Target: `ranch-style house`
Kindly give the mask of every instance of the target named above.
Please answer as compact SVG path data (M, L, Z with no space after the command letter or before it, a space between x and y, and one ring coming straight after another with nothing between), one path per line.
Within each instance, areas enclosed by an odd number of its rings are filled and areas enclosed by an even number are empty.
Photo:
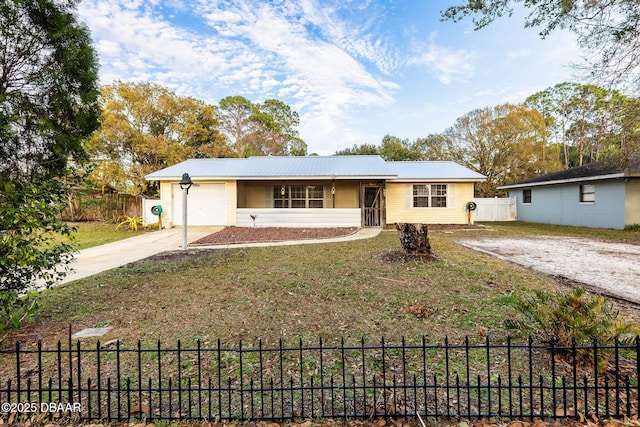
M467 208L467 203L473 201L475 183L486 180L484 176L454 162L446 161L386 161L379 156L333 156L192 159L147 175L145 179L160 181L160 201L163 226L180 226L182 221L182 192L179 183L186 172L194 183L188 192L187 225L199 225L277 227L378 227L400 222L436 224L466 224L473 221L473 215Z

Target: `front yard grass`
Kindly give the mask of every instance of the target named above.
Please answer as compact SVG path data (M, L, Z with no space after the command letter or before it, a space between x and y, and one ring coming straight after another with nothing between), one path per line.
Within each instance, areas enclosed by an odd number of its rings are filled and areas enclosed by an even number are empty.
M548 384L552 381L548 353L540 350L528 355L525 348L506 358L504 348L493 348L490 359L482 346L488 336L493 344L505 344L509 335L514 343L526 343L528 338L504 326L524 319L514 306L518 295L535 289L551 291L562 287L550 277L474 251L454 243L459 237L527 234L530 225L499 224L494 228L466 230L444 228L430 233L431 246L438 259L428 261L402 256L396 231L384 231L374 239L338 243L234 249L175 251L45 291L41 295L42 309L37 321L8 336L2 347L10 351L19 340L21 349L35 350L39 339L46 350L76 345L67 342L69 329L76 332L84 328L108 326L112 328L99 342L118 339L123 352L114 352L114 344L101 352L103 372L119 378L120 366L136 388L160 375L181 381L199 381L199 371L237 385L239 371L257 381L258 374L278 381L278 372L302 372L300 366L309 367L305 375L318 379L316 352L309 350L300 365L293 355L284 362L273 353L256 362L256 353L245 353L244 367L233 350L224 350L222 359L215 361L215 349L203 354L202 365L195 362L195 349L238 348L241 339L243 348L277 348L281 339L285 346L316 346L321 338L324 346L339 346L343 337L346 345L379 345L383 336L387 345L399 345L404 336L407 345L420 345L424 337L428 346L428 372L447 382L461 373L480 384L506 371L509 379L524 375L534 385L527 363L532 363L536 374ZM350 353L341 367L339 356L325 359L324 374L344 376L344 370L354 376L360 372L360 363L368 365L368 376L380 371L380 350L367 350L367 361ZM93 356L71 352L57 360L52 350L44 356L44 377L65 371L67 364L83 363L82 373L89 376L94 374ZM419 372L425 362L419 350L407 354L396 349L387 351L387 383L405 369ZM23 350L20 361L25 376L33 380L40 362ZM466 359L463 350L439 351L447 336L449 344L480 344ZM0 377L13 375L16 357L10 354L0 360ZM599 230L554 229L555 233L578 233L590 237L599 237ZM82 349L97 349L96 338L82 338ZM160 357L160 340L163 348L183 348L182 360L173 349ZM136 361L134 350L139 344L145 350ZM606 233L606 239L621 239L613 234ZM448 403L441 394L439 404ZM626 231L624 236L638 237Z
M629 231L625 230L594 228L573 226L567 226L548 224L531 223L525 222L515 221L513 222L497 222L484 224L495 230L497 235L507 234L512 236L537 235L580 237L615 241L625 243L640 244L640 230Z
M75 240L72 244L76 250L80 250L113 242L135 236L136 235L145 232L142 227L137 231L127 230L123 228L117 229L117 224L102 222L82 222L71 224L78 228L73 235Z
M114 328L100 340L118 339L132 347L139 338L144 343L152 344L159 340L171 346L179 339L187 345L201 339L203 346L212 345L218 339L230 344L243 340L254 343L261 338L265 343L294 342L300 338L315 344L320 337L327 342L336 342L341 337L357 341L362 337L377 342L382 337L389 341L398 341L404 336L410 342L419 342L424 334L430 342L442 342L447 335L451 342L460 342L468 335L472 341L481 342L486 334L499 341L514 332L505 328L505 319L520 318L513 304L515 295L533 289L553 290L558 286L551 278L457 245L451 239L470 233L492 233L488 231L430 232L432 250L440 258L434 261L386 260L384 254L400 249L396 231L384 231L376 239L339 243L326 243L310 245L180 252L116 269L43 292L41 296L42 309L36 322L7 337L6 344L21 340L27 347L41 338L46 346L65 339L70 326L74 333L86 327L107 326Z

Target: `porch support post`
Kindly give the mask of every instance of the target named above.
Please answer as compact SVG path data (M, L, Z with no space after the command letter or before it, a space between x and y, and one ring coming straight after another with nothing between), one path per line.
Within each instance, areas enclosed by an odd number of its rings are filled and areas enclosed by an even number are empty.
M365 227L365 197L364 192L365 186L362 180L359 184L359 205L361 212L361 227Z
M386 181L381 181L380 186L381 190L380 197L380 226L383 227L386 225Z

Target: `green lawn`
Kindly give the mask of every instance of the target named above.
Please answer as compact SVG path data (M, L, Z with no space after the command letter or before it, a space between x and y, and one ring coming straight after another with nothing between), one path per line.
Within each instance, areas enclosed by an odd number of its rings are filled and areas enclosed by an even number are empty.
M505 320L521 318L513 303L517 295L533 289L555 290L560 286L551 278L457 245L453 240L474 235L557 234L586 236L637 242L639 233L631 232L503 223L489 229L430 232L432 248L439 260L429 262L388 258L400 248L396 231L384 231L377 238L351 242L293 246L181 252L114 270L43 292L41 296L42 310L37 321L6 340L10 343L19 338L29 345L41 338L50 344L65 337L71 323L74 332L83 328L108 325L114 329L101 340L116 339L131 343L140 339L148 344L156 341L192 343L200 339L205 346L219 339L231 343L241 340L253 342L260 338L269 343L302 339L314 342L319 338L334 342L341 337L399 340L403 336L415 343L425 334L435 343L447 336L452 340L461 340L466 336L481 341L485 332L498 341L513 333L505 327ZM95 237L80 238L82 243L99 241ZM85 229L86 236L102 234Z
M127 230L123 228L117 229L117 224L101 222L82 222L73 224L78 230L73 234L75 241L72 243L75 249L80 250L120 240L131 237L137 234L145 232L141 227L138 231Z
M526 335L505 326L525 319L515 307L516 297L532 290L567 290L552 278L458 245L454 240L476 236L543 234L578 236L638 242L638 232L629 232L505 223L471 230L445 229L429 232L432 249L438 258L428 261L402 256L396 231L384 231L376 238L351 242L273 247L175 251L42 292L40 317L7 337L3 348L11 349L18 340L22 349L35 349L40 339L44 349L55 349L59 342L66 349L69 329L75 332L84 328L107 326L112 328L99 342L120 340L121 348L134 349L138 344L147 349L155 349L160 339L163 347L175 348L178 340L184 348L215 348L219 339L223 347L237 347L241 339L244 347L277 347L280 339L285 346L314 345L322 338L324 346L339 345L341 337L349 345L358 345L362 339L371 344L379 344L382 336L387 344L399 344L404 336L407 345L420 344L423 338L431 345L442 345L447 336L450 344L462 344L467 336L471 345L484 343L487 335L494 344L505 343L510 336L513 342L526 343ZM470 359L475 376L487 371L482 350ZM442 373L444 362L442 351L430 355L430 369ZM465 371L465 357L451 352L450 369ZM513 358L512 371L526 374L526 358ZM0 359L0 375L11 375L13 366L10 354L8 361ZM176 366L168 355L163 370L165 376L177 375ZM504 355L494 349L492 369L504 368ZM127 360L122 360L122 369L133 373L138 363L127 353ZM146 376L158 363L151 352L143 362ZM48 375L56 370L55 353L48 353L45 358ZM231 354L225 362L225 373L237 369L237 360ZM104 353L105 369L113 373L113 353ZM96 348L97 338L83 338L83 349ZM23 356L26 366L37 366L35 355ZM635 314L624 307L619 307L624 316L633 321ZM422 363L416 352L406 363ZM91 357L86 355L83 360L91 371ZM390 351L389 355L397 364L399 355ZM544 366L543 354L535 354ZM272 367L275 359L264 363ZM194 366L188 362L184 369Z
M562 236L591 238L616 241L629 243L640 244L640 231L632 231L609 229L567 226L521 222L498 222L494 223L486 223L485 225L494 229L500 234L501 233L512 235L539 235Z
M430 231L431 247L439 260L431 261L388 258L400 248L396 231L384 231L377 238L351 242L293 246L178 252L160 258L113 270L41 293L42 310L36 322L23 328L6 342L19 338L29 345L39 339L52 343L64 338L71 323L73 331L88 327L109 325L114 328L104 339L151 342L156 340L210 343L219 338L226 342L264 340L273 343L281 338L288 341L302 338L306 340L371 337L397 340L404 336L412 342L427 334L430 340L461 340L466 336L480 340L485 331L498 341L515 332L505 328L505 320L521 318L513 303L517 296L532 289L555 290L561 288L552 278L457 245L455 239L478 235L485 236L539 234L579 236L640 243L640 232L564 227L519 223L501 223L477 230ZM80 225L78 234L79 248L133 235L108 224Z

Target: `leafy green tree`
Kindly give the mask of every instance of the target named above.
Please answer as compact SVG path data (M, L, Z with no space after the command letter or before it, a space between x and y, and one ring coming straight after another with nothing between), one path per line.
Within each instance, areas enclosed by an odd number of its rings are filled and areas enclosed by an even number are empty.
M16 181L9 185L5 184L0 191L0 256L0 343L11 328L17 328L22 320L32 318L37 307L36 288L48 287L55 284L67 274L69 264L73 258L70 238L74 229L59 219L61 213L65 206L70 187L61 180L57 178L34 183Z
M569 124L568 118L571 107L571 98L573 93L578 85L574 83L567 82L559 84L530 96L526 101L526 105L535 109L542 114L551 139L556 146L561 147L561 159L565 169L570 166L570 143L566 137Z
M97 128L99 112L97 101L97 62L87 28L76 20L74 1L34 0L7 0L0 3L0 340L24 319L32 317L37 304L32 293L20 296L36 284L50 287L65 275L71 256L71 246L54 238L54 234L69 236L72 230L60 220L59 214L66 204L69 187L65 182L68 161L79 162L85 157L81 141Z
M297 128L299 124L299 114L281 101L274 99L267 100L263 103L254 103L241 96L230 96L222 99L219 103L218 113L221 124L221 129L234 147L237 156L244 157L266 155L287 155L302 156L307 154L307 145L299 136Z
M441 150L445 159L456 161L486 176L487 181L476 186L476 191L480 197L490 197L497 194L497 186L561 169L556 150L547 144L547 132L543 117L535 110L522 105L505 104L491 108L476 109L457 119L456 123L444 132Z
M307 148L306 144L299 136L297 128L299 124L299 118L298 113L294 111L287 105L281 101L274 99L269 99L263 103L254 105L253 113L249 118L251 125L251 133L245 137L245 142L250 150L258 155L285 155L304 156L307 152Z
M628 97L619 92L591 85L581 85L573 83L562 83L528 97L526 103L529 107L537 109L543 116L552 138L556 144L562 148L561 157L565 168L576 166L613 156L627 157L632 154L639 152L640 120L639 112L640 100Z
M445 160L449 159L446 146L446 138L441 134L430 134L424 138L418 138L414 143L415 150L419 151L422 155L423 160L437 161L438 160Z
M380 151L379 146L371 144L365 144L358 145L354 145L350 148L347 148L342 150L336 151L334 155L342 156L351 155L379 155Z
M596 0L586 1L564 0L463 0L457 5L449 7L442 12L443 19L458 21L470 15L477 29L483 28L502 16L511 16L516 5L521 5L530 11L525 21L525 27L541 27L540 36L545 37L557 28L567 29L576 34L578 43L590 52L594 60L586 66L586 71L604 82L627 83L636 89L640 89L640 82L637 78L640 68L640 3L636 0Z
M96 83L97 63L89 34L86 28L76 20L73 6L76 2L45 0L8 0L0 3L0 116L0 177L4 180L29 180L34 181L60 175L64 171L69 157L82 158L84 154L81 141L98 126L99 109L96 101L98 94Z
M221 130L228 139L231 145L235 148L236 156L242 156L246 142L247 137L253 132L252 117L257 111L255 105L249 100L241 96L228 96L219 101L218 114Z
M147 182L144 176L157 170L193 157L233 157L233 151L218 129L219 122L214 108L194 98L178 96L168 89L152 83L130 83L118 82L104 87L101 92L101 102L103 109L101 119L101 128L86 141L87 151L96 165L91 178L99 184L107 184L124 191L149 194L157 192L156 183Z
M403 140L397 137L386 135L382 140L380 150L380 154L385 160L392 161L405 161L422 160L423 156L415 144L411 142L407 139Z
M354 145L353 147L337 151L334 155L379 155L389 161L398 161L423 160L424 156L421 150L423 141L419 140L412 142L407 139L403 140L397 137L389 135L385 135L382 140L379 146L370 144Z

